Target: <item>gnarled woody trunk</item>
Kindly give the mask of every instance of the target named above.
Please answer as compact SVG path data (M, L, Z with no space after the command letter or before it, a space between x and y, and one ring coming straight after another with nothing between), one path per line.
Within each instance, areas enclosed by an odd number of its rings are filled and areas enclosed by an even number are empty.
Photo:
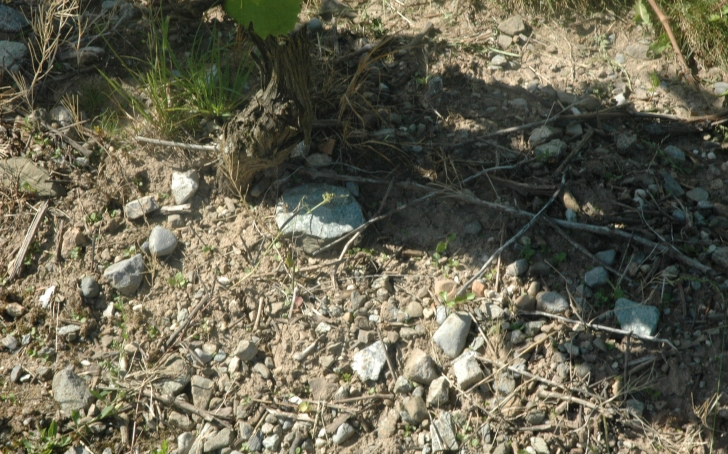
M289 155L292 149L303 140L306 148L310 146L313 111L309 93L310 85L311 61L306 37L301 33L295 33L284 38L277 38L272 36L262 39L252 31L247 31L246 36L257 48L258 54L252 54L261 76L261 87L244 110L231 119L224 127L220 145L221 161L218 170L218 180L223 190L241 196L245 194L256 173L281 164Z

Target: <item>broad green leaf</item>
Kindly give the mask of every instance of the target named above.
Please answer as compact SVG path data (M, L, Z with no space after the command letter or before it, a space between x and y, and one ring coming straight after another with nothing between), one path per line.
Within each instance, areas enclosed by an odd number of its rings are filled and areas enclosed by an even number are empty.
M300 0L225 0L224 8L228 14L237 22L244 27L248 27L252 22L254 31L263 39L269 35L282 35L293 30L298 18L298 14L301 9L301 4Z
M638 24L643 23L651 28L652 24L649 10L642 0L637 0L634 7L635 9L635 20Z
M655 56L659 56L670 46L670 42L669 38L667 34L663 33L663 34L659 36L657 40L649 46L649 50L653 52Z

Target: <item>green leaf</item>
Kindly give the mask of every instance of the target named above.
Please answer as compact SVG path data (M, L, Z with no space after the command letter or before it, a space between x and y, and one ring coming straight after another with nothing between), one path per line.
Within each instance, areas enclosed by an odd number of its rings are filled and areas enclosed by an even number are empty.
M438 242L437 246L436 247L436 252L441 254L445 252L447 248L448 244L447 242Z
M657 40L649 46L649 50L653 52L655 56L659 56L670 46L670 42L669 38L667 34L664 33L659 36Z
M300 0L225 0L224 7L226 11L237 23L246 28L252 23L254 31L261 37L265 38L269 35L282 35L293 30L298 19L298 15L301 9L301 4Z
M635 22L639 24L643 23L651 28L652 24L649 10L645 4L641 0L637 0L634 7L635 9Z

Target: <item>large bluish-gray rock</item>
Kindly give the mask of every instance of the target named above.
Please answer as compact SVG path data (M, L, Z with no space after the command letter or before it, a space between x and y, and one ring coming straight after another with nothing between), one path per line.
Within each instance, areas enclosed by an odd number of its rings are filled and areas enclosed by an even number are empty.
M104 277L108 279L111 285L124 296L131 296L138 288L142 281L142 274L144 270L144 262L141 254L137 254L132 258L120 261L108 267L104 272Z
M633 332L636 334L644 336L652 336L656 331L660 313L659 309L653 306L643 305L625 298L620 298L615 302L614 312L620 324L621 329Z
M28 48L24 43L12 41L0 41L0 70L6 70L10 72L16 72L20 70L22 64L28 55Z
M54 399L60 404L62 410L66 412L85 409L91 404L93 397L85 381L80 377L70 368L65 368L56 373L53 378L52 387Z
M172 254L178 243L178 240L173 232L161 226L155 226L152 231L149 237L149 250L152 255L162 257Z
M364 223L364 217L359 204L346 188L325 184L309 184L294 188L284 193L276 208L276 222L278 227L284 235L293 237L301 242L305 251L310 253L323 245L336 239Z
M432 337L433 342L440 347L445 354L451 358L455 358L463 351L472 320L468 314L452 313L438 329Z
M0 32L12 33L16 33L20 31L29 24L27 20L23 14L17 10L5 5L0 5Z
M598 266L586 272L584 277L584 281L587 286L591 288L596 288L605 285L609 283L609 275L606 269L602 266Z

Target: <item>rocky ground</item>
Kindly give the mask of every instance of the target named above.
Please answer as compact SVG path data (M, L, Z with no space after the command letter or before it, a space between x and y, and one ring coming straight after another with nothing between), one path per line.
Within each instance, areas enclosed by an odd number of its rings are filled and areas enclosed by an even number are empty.
M79 67L60 63L44 109L24 113L22 98L6 103L2 120L0 254L9 265L1 286L0 445L5 452L269 452L492 452L496 453L675 452L725 452L728 410L722 377L728 261L728 158L721 96L728 88L720 68L699 67L700 87L684 83L672 52L653 56L651 31L634 23L628 13L557 19L515 14L470 2L424 3L400 1L355 4L356 18L320 21L312 3L300 15L315 51L317 120L311 152L264 176L245 201L219 192L215 152L137 143L129 133L106 131L97 118L80 129L60 97L96 77L89 65L112 67L116 56L103 47ZM88 5L92 14L110 15L123 26L107 31L109 41L130 50L146 25L143 4ZM4 30L12 49L24 39L17 31ZM345 81L346 91L333 96L332 80ZM25 53L13 64L30 65ZM344 240L323 251L333 237Z

